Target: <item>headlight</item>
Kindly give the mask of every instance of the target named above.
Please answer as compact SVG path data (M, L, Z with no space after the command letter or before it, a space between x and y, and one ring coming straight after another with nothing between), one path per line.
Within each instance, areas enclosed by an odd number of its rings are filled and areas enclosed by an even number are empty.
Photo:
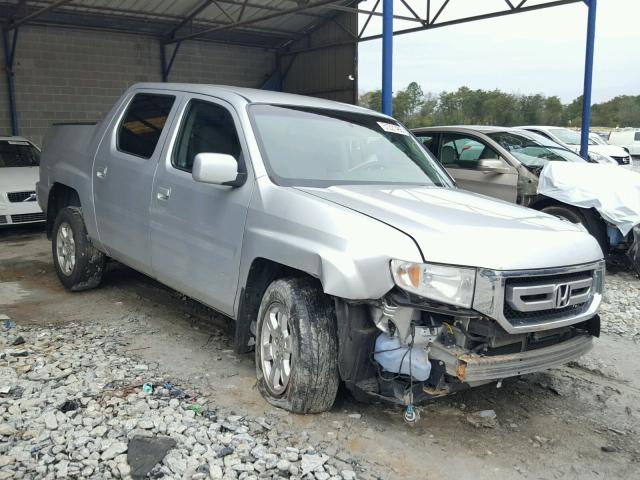
M612 158L608 156L595 152L589 152L588 154L591 161L601 164L613 164L617 165L617 162Z
M472 268L466 268L435 264L423 264L391 260L391 270L396 285L404 290L429 299L448 304L468 308L472 308L476 270Z

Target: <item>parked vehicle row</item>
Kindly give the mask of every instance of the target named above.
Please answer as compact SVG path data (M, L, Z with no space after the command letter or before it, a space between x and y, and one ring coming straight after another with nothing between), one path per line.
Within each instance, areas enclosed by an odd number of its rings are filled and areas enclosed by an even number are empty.
M589 159L595 163L608 164L628 165L632 163L630 153L617 145L610 145L605 142L597 142L590 136L588 149ZM530 131L546 137L551 140L569 149L579 153L581 140L580 133L570 129L562 127L546 126L522 126L518 128Z
M585 160L572 151L543 136L524 129L486 126L414 128L413 132L428 150L435 155L462 188L532 208L580 224L593 235L611 262L620 262L621 257L640 273L640 225L617 225L615 221L618 216L626 223L634 210L640 224L640 173L622 171L616 167L609 173L614 176L615 185L608 185L601 170L591 169L583 174L574 167L556 190L541 195L539 181L544 168L548 164L569 162L579 166L586 164ZM611 207L607 202L607 193L615 190L619 198L613 199ZM593 185L586 183L584 175L593 180Z
M38 179L40 152L36 146L23 137L10 136L12 137L0 137L0 226L44 222L44 215L36 200L35 185Z
M255 349L258 388L269 403L296 412L320 412L332 406L341 380L359 399L390 400L404 405L566 363L588 351L599 332L599 310L604 282L604 260L598 242L581 227L547 214L456 188L450 176L407 129L388 116L345 104L286 94L239 88L164 83L133 85L98 125L56 125L45 138L37 192L46 217L55 268L62 284L73 292L99 286L107 257L112 257L235 319L237 350ZM505 173L517 185L520 171L489 155L480 142L445 141L443 132L438 151L458 163L475 162ZM497 182L494 188L508 196L526 195Z

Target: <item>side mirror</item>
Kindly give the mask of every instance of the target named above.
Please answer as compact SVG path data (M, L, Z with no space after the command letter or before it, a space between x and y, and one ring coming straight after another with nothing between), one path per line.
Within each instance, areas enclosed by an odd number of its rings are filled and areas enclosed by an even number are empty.
M509 167L505 164L503 160L495 159L481 159L478 164L478 169L486 173L506 174L510 172Z
M227 154L213 153L200 153L195 156L192 171L192 177L196 182L221 185L234 186L239 186L243 184L247 174L242 174L238 172L238 163L233 156Z

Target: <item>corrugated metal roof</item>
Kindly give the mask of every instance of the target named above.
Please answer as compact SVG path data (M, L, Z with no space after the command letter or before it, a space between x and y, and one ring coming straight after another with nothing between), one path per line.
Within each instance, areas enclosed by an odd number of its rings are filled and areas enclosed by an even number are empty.
M58 0L36 0L27 2L26 10L21 11L20 0L0 2L0 15L8 19L18 19L33 14L46 7L56 7L30 19L27 23L98 29L156 35L168 41L198 34L207 31L197 38L204 40L259 46L266 48L278 48L300 37L316 25L337 14L332 5L355 5L359 1L349 0L328 2L319 0L73 0L66 2Z

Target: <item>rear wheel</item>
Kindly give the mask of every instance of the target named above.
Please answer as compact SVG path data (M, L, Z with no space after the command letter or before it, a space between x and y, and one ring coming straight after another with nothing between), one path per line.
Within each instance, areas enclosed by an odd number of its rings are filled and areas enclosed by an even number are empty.
M330 298L325 295L314 280L301 278L276 279L267 289L261 303L257 320L255 352L258 388L268 402L281 408L297 413L315 413L330 409L335 400L339 382L337 362L337 341L334 309Z
M53 260L57 275L63 286L69 290L76 291L86 290L97 287L101 282L105 267L105 256L91 244L86 229L80 207L65 207L59 211L53 226L52 237L52 248Z
M605 256L609 251L609 243L605 223L599 218L592 211L579 209L573 207L562 205L550 205L542 209L543 212L571 222L583 225L586 229L598 242Z

